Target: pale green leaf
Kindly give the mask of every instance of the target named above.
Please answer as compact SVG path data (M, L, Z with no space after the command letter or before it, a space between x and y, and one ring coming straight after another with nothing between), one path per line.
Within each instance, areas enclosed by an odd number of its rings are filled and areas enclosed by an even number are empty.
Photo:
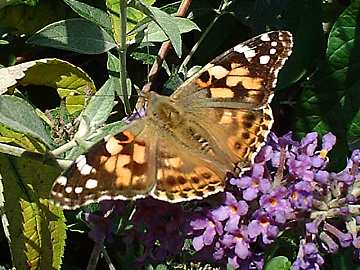
M91 128L97 127L105 122L110 114L112 109L114 105L115 91L115 82L116 78L110 77L104 84L90 100L88 104L82 113L82 115L89 119Z
M106 0L106 7L107 5L109 15L111 19L112 27L112 31L114 34L115 40L118 41L120 40L119 14L120 14L120 1L116 0ZM134 7L130 6L128 7L127 8L127 33L128 33L135 28L137 24L143 20L146 16L144 13ZM156 1L154 0L144 0L145 4L151 5ZM135 35L129 35L131 36L127 36L127 41L132 41L135 37Z
M116 42L120 44L120 7L121 1L119 0L106 0L106 5L108 12L110 18L113 36Z
M18 132L16 132L8 128L3 125L0 125L0 143L6 143L14 145L16 145L25 149L32 152L39 152L43 153L46 151L46 147L37 141L26 135L22 133Z
M110 52L108 52L107 68L109 72L109 76L111 76L119 78L120 66L120 62L119 58L114 55Z
M4 211L8 224L6 224L10 240L10 246L13 264L18 269L29 269L33 270L50 269L60 269L65 243L65 220L61 209L52 205L48 204L47 200L38 197L47 197L53 180L59 174L59 170L56 165L46 165L43 161L39 161L29 158L14 158L0 153L0 174L2 179Z
M40 140L44 143L49 147L52 145L52 141L50 137L46 131L44 126L42 122L31 105L24 100L18 97L14 96L2 95L0 98L0 123L15 131L26 134Z
M61 98L65 99L66 107L70 114L74 113L83 109L86 97L89 96L95 92L95 86L91 78L80 68L75 66L68 62L57 59L40 59L0 69L0 95L9 89L14 87L19 84L24 86L29 85L38 85L51 87L56 89Z
M267 262L265 266L265 270L286 270L290 269L291 265L291 263L286 256L278 256L273 258L268 262Z
M169 39L168 38L167 36L159 25L154 22L150 22L148 25L147 29L147 33L140 36L138 34L136 41L138 42L142 41L153 42L163 42ZM200 31L199 27L192 21L186 18L174 17L176 25L177 25L181 34L189 32L193 30L197 30Z
M127 125L124 121L118 121L113 123L109 124L104 127L98 129L87 138L86 137L87 142L86 147L83 147L83 145L79 145L73 148L67 153L66 154L66 159L74 160L72 159L74 159L87 150L93 145L101 140L105 137L109 135L115 135L125 130Z

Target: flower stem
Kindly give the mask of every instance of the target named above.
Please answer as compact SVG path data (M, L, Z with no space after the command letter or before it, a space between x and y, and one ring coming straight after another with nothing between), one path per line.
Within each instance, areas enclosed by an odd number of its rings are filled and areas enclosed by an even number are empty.
M120 3L120 16L119 25L120 31L119 40L119 45L118 50L120 66L119 71L120 69L120 80L121 90L123 97L125 109L126 114L129 115L131 114L131 110L128 95L127 85L126 58L127 49L126 44L126 35L127 13L127 2L126 0L122 0Z
M276 187L280 185L282 181L284 172L285 165L286 159L286 151L284 147L281 147L280 150L280 157L278 169L274 177L273 187Z
M151 88L153 83L157 77L160 71L163 62L168 54L169 51L172 47L170 41L165 41L159 50L157 59L155 61L148 74L148 78L149 82L143 86L142 91L144 93L149 92ZM193 0L182 0L182 3L181 3L177 12L177 16L180 17L184 17L192 1ZM141 108L144 102L143 100L140 100L137 105L136 108Z
M90 257L86 270L95 270L100 256L101 252L103 248L103 244L101 243L95 243L95 244L91 253Z
M115 266L113 265L109 256L105 248L106 247L103 247L102 251L103 257L104 255L105 260L107 263L110 270L116 270Z
M217 11L217 15L214 19L208 26L202 34L199 39L196 43L192 48L181 64L178 71L181 72L183 72L185 67L191 59L194 54L207 35L215 24L218 19L220 18L223 13L223 11L227 6L228 5L227 1L222 1L218 10L215 11Z
M181 64L179 68L179 72L185 71L184 70L184 68L188 63L191 59L194 54L198 48L209 32L214 25L217 20L220 16L217 16L210 24L202 34L199 39L194 45L184 60Z

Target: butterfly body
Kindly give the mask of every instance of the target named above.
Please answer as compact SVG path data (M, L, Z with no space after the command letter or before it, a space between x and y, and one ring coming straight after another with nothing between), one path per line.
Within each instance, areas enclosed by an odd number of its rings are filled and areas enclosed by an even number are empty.
M134 199L150 196L163 200L174 202L203 198L224 190L226 174L237 168L244 170L249 168L256 154L264 142L273 122L271 109L269 105L273 94L272 90L275 86L278 72L292 51L292 35L285 31L276 31L263 34L238 45L213 60L196 74L185 82L169 97L152 92L148 94L147 112L144 118L132 122L125 131L103 140L90 149L88 153L80 156L68 170L55 181L51 195L56 203L66 208L75 208L81 205L104 199Z

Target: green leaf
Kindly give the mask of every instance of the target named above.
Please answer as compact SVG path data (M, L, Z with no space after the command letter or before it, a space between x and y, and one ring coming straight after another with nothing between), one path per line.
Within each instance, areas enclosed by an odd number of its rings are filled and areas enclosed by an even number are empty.
M152 65L157 58L157 57L158 56L144 52L135 51L131 53L131 57L136 60L141 61L145 64L150 65Z
M296 125L298 133L302 136L304 132L315 131L322 133L330 131L334 133L337 137L337 144L335 150L330 158L338 169L343 166L343 163L351 145L358 139L360 123L359 115L360 107L360 68L359 61L360 57L359 42L356 38L358 34L358 19L360 15L360 1L353 1L339 17L335 23L330 33L328 41L328 46L325 60L319 71L313 79L313 84L305 88L300 98L298 109L298 119Z
M115 40L119 42L120 38L119 20L120 8L120 2L117 0L106 0L106 7L107 5L109 15L111 19L112 27L112 31L114 35ZM144 13L134 7L130 6L128 7L127 8L127 23L126 27L127 29L127 33L128 33L134 29L146 16ZM151 5L156 1L154 0L144 0L145 4ZM134 34L127 36L127 40L130 42L131 41L135 38Z
M331 256L325 257L326 265L328 267L324 267L324 270L334 270L332 269L341 270L360 270L360 265L358 261L354 259L354 250L351 248L347 248L339 250L339 252L335 254L334 254L329 255Z
M360 148L360 110L354 117L352 122L349 127L348 134L348 143L349 147L351 150L358 149Z
M90 128L95 128L104 123L107 119L110 114L112 109L114 105L115 82L116 78L109 78L104 84L90 100L88 104L82 113L82 116L86 117L90 122Z
M48 24L66 17L70 15L68 10L62 1L40 1L35 7L30 7L27 5L18 5L8 6L4 8L0 9L0 26L3 27L11 28L11 33L18 35L25 34L30 35L34 33L34 32ZM4 1L5 0L0 0L0 7Z
M286 17L290 30L293 34L294 38L294 46L292 55L286 63L286 65L279 74L279 77L277 85L277 89L283 89L292 84L298 81L305 75L313 70L313 66L319 61L319 56L323 54L324 42L322 20L321 14L322 4L320 0L293 0L290 1L286 11L287 15Z
M108 52L108 55L107 68L109 72L109 76L110 76L114 77L119 78L120 66L120 62L119 58L114 55L110 52Z
M156 266L155 270L166 270L169 268L167 266L163 264L160 264Z
M90 134L89 137L86 138L86 142L91 142L85 146L88 146L85 148L81 145L75 147L70 150L66 155L66 159L74 160L76 158L87 150L93 145L101 140L105 137L109 135L115 135L125 130L127 125L124 121L119 121L109 124L104 127L97 129L95 133Z
M16 132L4 126L5 125L0 125L0 143L5 143L13 145L16 145L23 148L27 150L27 151L44 153L46 151L46 147L37 141L26 135L22 133L18 132Z
M131 53L131 57L136 60L141 61L145 64L147 65L151 65L156 61L157 57L157 55L151 54L148 53L150 52L144 52L144 50L138 48L138 50ZM169 76L171 73L170 69L166 61L163 61L162 64L162 69L163 67Z
M120 43L120 35L121 37L120 30L120 10L121 0L106 0L106 5L108 12L110 18L113 36L116 42L119 43Z
M64 253L65 239L65 219L60 208L48 204L47 200L39 198L42 197L47 197L52 184L49 180L54 179L59 174L59 170L55 164L46 164L42 161L38 161L33 159L24 157L20 158L11 157L4 154L0 154L0 168L1 182L0 189L3 195L1 202L4 215L3 218L6 217L8 224L4 224L7 228L13 264L18 269L60 269L62 257Z
M75 18L73 19L62 20L48 25L37 32L27 40L28 43L47 47L51 47L66 50L87 54L99 54L108 51L117 46L112 37L104 30L96 24L81 18Z
M228 264L227 263L226 270L235 270L235 268Z
M107 125L97 130L98 131L87 139L92 140L90 141L95 142L99 141L105 137L106 136L111 135L115 135L125 130L128 124L121 120L122 121L117 121Z
M0 9L2 9L7 6L13 5L17 5L22 4L23 0L9 0L5 1L1 1L0 4Z
M180 74L172 74L169 78L165 83L163 87L163 94L167 95L171 95L184 81L179 75Z
M52 145L52 141L45 129L44 125L38 116L35 112L34 108L24 100L20 98L14 96L2 95L0 98L0 123L15 131L23 133L33 137L40 140L44 143L49 147Z
M151 18L162 30L169 39L178 57L181 57L182 51L181 34L179 28L176 23L176 19L158 8L147 5L145 3L141 3L140 5L139 3L139 9Z
M278 256L273 258L268 262L267 262L265 266L265 270L286 270L290 269L291 265L291 263L288 259L287 257L282 256Z
M148 25L146 34L142 33L140 34L142 35L137 35L136 43L137 42L145 41L148 42L163 42L169 39L166 34L159 25L154 22L150 22ZM192 21L186 18L174 17L175 23L179 29L179 30L181 34L189 32L193 30L197 30L200 31L200 28Z
M64 2L68 5L77 13L82 17L98 25L104 29L110 34L111 32L111 22L109 17L106 12L98 8L94 7L82 2L74 0L64 0Z
M5 0L0 2L0 9L6 7L4 6L13 5L17 5L24 4L30 6L36 6L38 4L39 0Z
M83 109L86 97L94 93L96 88L90 77L81 69L65 61L57 59L40 59L0 69L0 94L4 93L18 84L25 86L28 85L37 85L48 86L56 89L60 97L65 99L66 107L70 114L72 114Z

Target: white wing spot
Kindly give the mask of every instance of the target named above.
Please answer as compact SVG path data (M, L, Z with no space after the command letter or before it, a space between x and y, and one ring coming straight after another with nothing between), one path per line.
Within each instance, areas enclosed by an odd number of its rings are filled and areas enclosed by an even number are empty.
M78 169L81 170L82 167L87 163L85 155L80 155L76 160L75 162Z
M276 53L276 49L275 48L271 48L269 53L273 55L274 54Z
M83 189L83 187L75 187L74 191L77 195L78 194L82 193Z
M260 56L259 60L261 65L262 64L265 65L263 64L268 64L268 63L270 60L270 56L268 55L262 55L264 56Z
M81 176L82 175L89 175L92 171L93 167L87 164L84 164L80 169Z
M263 41L270 41L270 38L268 34L266 33L262 35L261 35L260 39Z
M252 50L246 51L244 52L245 58L246 56L247 60L251 60L256 54L255 50L251 49Z
M73 187L69 186L65 188L65 192L67 193L71 193L72 192L72 188Z
M75 161L76 163L80 162L84 157L85 159L85 155L80 155L80 157L79 155Z
M64 176L59 176L56 181L56 183L61 184L59 185L65 186L67 183L67 178Z
M239 53L244 53L244 54L246 58L246 59L250 61L256 54L255 50L254 50L247 46L244 46L240 44L234 47L234 51L235 51Z
M253 50L247 46L242 46L244 45L240 44L234 47L234 51L239 52L237 53L241 53L251 50Z
M54 191L51 191L51 195L54 196L58 196L56 197L62 198L64 196L63 193Z
M98 183L98 181L94 179L88 179L86 182L85 187L88 189L93 189L97 187Z
M276 47L277 46L277 42L276 41L272 41L271 44L271 46Z

